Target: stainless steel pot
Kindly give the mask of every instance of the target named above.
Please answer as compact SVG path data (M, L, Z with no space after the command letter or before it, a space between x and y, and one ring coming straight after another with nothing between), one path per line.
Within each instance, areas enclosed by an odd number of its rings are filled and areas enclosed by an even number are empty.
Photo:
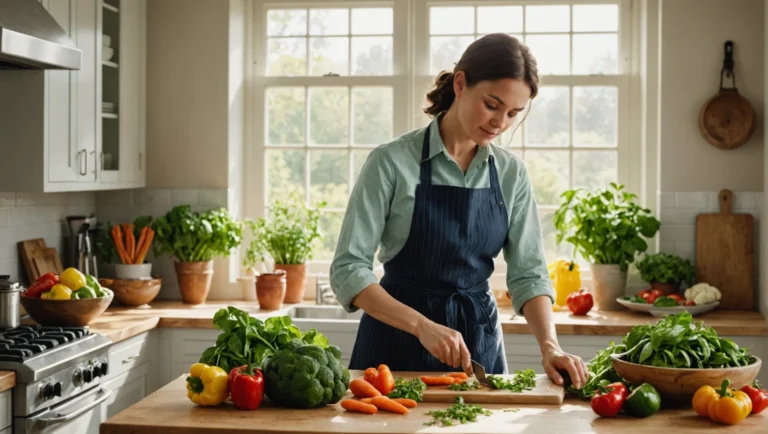
M18 282L12 282L8 280L10 276L0 276L0 329L6 329L19 326L20 320L19 302L20 293L23 289Z

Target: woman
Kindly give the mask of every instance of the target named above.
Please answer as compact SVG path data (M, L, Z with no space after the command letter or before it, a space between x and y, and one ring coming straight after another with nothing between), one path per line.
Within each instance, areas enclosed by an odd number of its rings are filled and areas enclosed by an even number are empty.
M374 149L364 164L349 200L331 270L331 285L341 305L349 312L364 309L350 363L350 369L364 369L385 363L393 370L422 371L448 371L460 368L472 374L471 359L481 362L488 373L505 373L507 368L498 313L488 282L494 267L494 258L503 250L507 265L507 283L515 311L526 318L540 346L544 370L558 385L563 383L558 370L567 371L578 389L587 381L586 365L580 358L566 353L559 347L550 313L555 298L544 256L537 208L525 165L511 153L490 143L493 139L508 129L538 91L536 61L526 46L507 34L491 34L471 43L452 72L441 72L427 98L431 104L424 111L434 118L427 128L410 132ZM373 255L378 246L385 273L379 283L372 271Z

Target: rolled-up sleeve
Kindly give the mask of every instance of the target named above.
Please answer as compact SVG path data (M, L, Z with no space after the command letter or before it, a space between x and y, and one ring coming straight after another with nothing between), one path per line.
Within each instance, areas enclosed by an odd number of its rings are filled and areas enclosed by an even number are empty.
M511 210L510 223L506 243L504 249L504 255L507 266L507 287L512 300L514 311L523 316L522 306L528 301L537 296L548 296L553 304L555 300L555 294L548 272L542 238L542 233L533 190L526 167L521 165L518 171Z
M395 183L393 166L384 149L376 148L368 156L356 181L348 202L335 254L330 269L330 283L338 301L347 312L354 312L360 309L352 304L353 299L370 284L377 283L378 279L373 272L373 263L374 255L379 245L391 204Z

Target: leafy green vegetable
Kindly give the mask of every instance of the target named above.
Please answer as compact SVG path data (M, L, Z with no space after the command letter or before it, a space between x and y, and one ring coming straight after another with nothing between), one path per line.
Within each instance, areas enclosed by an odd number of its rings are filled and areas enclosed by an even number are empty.
M348 390L350 379L350 371L341 364L341 353L338 347L329 346L324 349L314 344L306 344L301 346L281 349L275 354L266 358L262 368L264 373L265 393L273 403L282 406L296 408L313 408L339 402Z
M676 299L665 296L661 296L657 298L656 298L653 304L656 307L674 307L678 305L677 300L674 300Z
M626 271L629 264L634 262L636 254L646 252L648 245L644 238L651 238L658 230L661 224L652 214L650 210L634 203L636 195L625 191L622 184L611 183L611 188L599 189L591 192L583 189L572 189L560 194L564 200L554 214L554 225L557 231L556 240L558 244L566 241L574 246L574 258L577 251L586 259L597 264L618 264L621 270Z
M696 270L694 265L689 260L673 254L661 253L647 255L637 263L637 267L641 274L642 279L646 282L675 283L685 282L689 285L694 284Z
M516 370L515 375L511 381L499 376L491 375L487 376L487 378L492 384L495 389L505 389L514 392L521 392L525 390L530 390L536 387L536 373L531 369L525 369L523 370Z
M490 416L493 413L476 404L465 404L463 397L457 396L453 405L444 411L433 410L426 413L426 415L433 416L433 420L424 423L424 425L435 425L439 423L443 426L450 426L455 425L455 421L464 424L470 422L476 422L478 415Z
M397 378L395 381L395 388L387 396L390 398L407 398L419 402L423 401L423 392L427 387L425 383L419 378L415 378L411 380L406 380L403 378Z
M218 256L228 256L231 250L240 245L242 238L242 224L232 219L226 209L211 209L202 214L192 211L190 205L178 205L152 223L152 229L156 232L154 246L156 254L168 254L183 262L209 261Z
M626 383L615 371L612 366L612 356L616 354L629 362L660 367L693 368L701 369L744 366L754 363L755 359L746 348L741 348L731 340L719 337L713 327L705 327L703 322L695 323L691 314L686 311L677 314L664 316L655 323L634 326L631 331L622 338L622 343L617 345L612 342L608 348L597 352L596 356L587 363L589 377L586 385L580 391L570 386L567 392L586 398L591 397L598 385L605 381L609 383L620 381Z
M213 322L215 328L221 331L214 346L207 348L202 354L199 361L206 364L219 366L227 372L235 367L250 363L256 367L260 367L265 358L276 353L281 349L291 349L308 344L313 344L325 349L329 344L327 338L315 329L311 329L304 333L292 323L291 317L286 316L272 317L264 321L251 317L248 313L232 306L225 309L221 309L214 315Z
M450 390L459 391L465 391L474 390L482 388L482 386L479 382L475 381L466 381L462 383L454 383L448 386Z
M633 303L635 303L648 304L647 300L637 295L632 295L634 296L626 296L622 299L627 300Z
M296 194L292 194L285 200L277 200L269 206L269 218L261 218L256 221L246 220L245 222L252 230L252 240L246 250L243 264L244 268L252 268L258 260L264 260L268 253L276 264L302 264L313 257L314 243L324 237L319 228L319 221L321 214L321 209L325 207L326 203L322 202L314 208L309 207Z

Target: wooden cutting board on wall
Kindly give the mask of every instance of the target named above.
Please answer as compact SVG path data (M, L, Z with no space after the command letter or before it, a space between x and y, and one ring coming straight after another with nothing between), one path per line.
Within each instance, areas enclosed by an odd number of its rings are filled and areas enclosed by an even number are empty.
M722 295L718 309L755 310L754 229L754 217L750 214L736 214L731 211L732 201L732 191L723 189L719 195L719 213L699 214L696 220L696 277L698 282L705 282L719 289Z

